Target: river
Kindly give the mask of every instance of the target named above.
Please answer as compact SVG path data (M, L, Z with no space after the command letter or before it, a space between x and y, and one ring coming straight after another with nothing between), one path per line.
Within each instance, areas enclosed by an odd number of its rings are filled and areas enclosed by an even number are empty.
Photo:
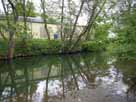
M0 62L0 102L136 102L136 62L132 61L118 61L116 58L107 56L107 54L103 53L93 53L91 54L78 54L74 55L52 56L42 56L16 59L11 62Z

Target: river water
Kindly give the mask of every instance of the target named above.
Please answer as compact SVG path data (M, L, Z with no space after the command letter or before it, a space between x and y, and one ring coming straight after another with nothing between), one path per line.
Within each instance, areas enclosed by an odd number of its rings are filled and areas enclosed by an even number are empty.
M0 62L0 102L136 102L136 62L132 61L118 61L115 57L110 57L103 53L102 54L98 53L94 53L90 54L79 54L75 55L53 56L43 56L28 58L23 58L14 60L11 62Z

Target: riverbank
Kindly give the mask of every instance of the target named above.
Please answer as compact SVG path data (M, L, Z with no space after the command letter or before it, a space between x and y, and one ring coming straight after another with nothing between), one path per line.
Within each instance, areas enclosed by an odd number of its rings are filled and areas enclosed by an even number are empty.
M66 51L66 49L64 52L64 48L62 42L59 40L50 40L50 41L42 39L31 39L33 40L28 40L25 42L17 40L16 43L14 50L14 58L23 57L27 57L41 55L58 55L62 54L60 55L67 54L72 54L84 52L92 52L104 50L105 48L102 43L95 41L89 41L80 43L80 45L79 45L74 49L70 51ZM1 44L0 47L0 58L1 60L5 60L8 59L7 56L8 46L8 42L4 40L1 40L0 43Z

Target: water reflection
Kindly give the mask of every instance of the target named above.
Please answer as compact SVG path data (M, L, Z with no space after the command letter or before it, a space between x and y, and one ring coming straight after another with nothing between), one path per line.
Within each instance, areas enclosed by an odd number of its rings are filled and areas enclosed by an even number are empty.
M59 56L54 56L38 57L26 59L19 59L9 63L4 63L6 62L0 64L0 101L3 102L136 102L136 69L135 67L136 63L122 62L115 61L115 59L109 59L103 54L77 54L79 55Z
M127 95L127 101L130 102L136 102L136 62L134 61L129 61L125 62L121 61L123 62L119 62L114 65L118 68L119 68L119 69L123 75L123 79L122 77L124 83L128 85L128 90L126 91Z

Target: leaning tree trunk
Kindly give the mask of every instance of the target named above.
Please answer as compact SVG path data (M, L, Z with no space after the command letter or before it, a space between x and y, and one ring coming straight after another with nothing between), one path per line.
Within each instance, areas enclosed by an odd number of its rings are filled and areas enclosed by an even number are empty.
M27 29L27 23L26 10L26 0L23 0L22 6L23 10L23 14L24 24L24 30L26 33Z
M7 39L3 32L0 30L0 34L3 39L6 40L7 40Z
M9 34L8 49L7 57L9 60L13 58L14 56L15 41L14 37L16 33L16 27L15 29L18 18L18 17L17 8L16 10L15 6L11 0L8 0L9 5L11 6L12 14L13 14L13 24L15 24L15 27L10 24L11 21L9 20L12 20L12 19L9 19L9 14L8 7L6 10L6 5L4 1L5 0L2 0L2 2L5 14L6 14L7 26L8 24L9 32L8 30Z
M77 13L76 19L74 23L72 31L70 35L69 44L70 48L71 48L72 40L75 33L75 32L77 25L78 20L84 5L85 1L86 0L82 0L78 14ZM70 49L70 50L71 50L72 49Z
M82 37L86 36L86 34L88 31L89 33L96 19L103 9L107 1L108 0L104 0L101 6L100 7L99 11L95 14L91 15L89 20L88 24L83 31L78 37L76 41L71 48L71 50L75 48L78 44L82 38ZM94 7L96 6L93 7L95 8L98 6ZM95 12L94 11L94 13L95 13Z
M45 0L41 0L41 8L43 12L43 17L44 23L44 27L47 34L48 40L52 39L50 38L50 34L47 26L46 14L45 7Z
M16 33L16 29L17 28L12 27L14 28L10 31L9 32L9 40L8 53L8 59L13 59L14 55L15 41L14 37ZM17 19L18 21L18 17L17 8L16 10L15 6L11 0L8 0L8 1L11 6L11 8L13 12L13 22L15 25L15 27L16 27Z
M63 25L64 13L64 0L62 0L62 4L61 13L61 35L60 33L62 42L64 39L64 38L63 35L64 37L63 33L63 29L64 29Z
M8 59L12 59L14 57L14 53L15 43L14 36L13 32L11 33L10 34L8 45L8 53L7 57Z

